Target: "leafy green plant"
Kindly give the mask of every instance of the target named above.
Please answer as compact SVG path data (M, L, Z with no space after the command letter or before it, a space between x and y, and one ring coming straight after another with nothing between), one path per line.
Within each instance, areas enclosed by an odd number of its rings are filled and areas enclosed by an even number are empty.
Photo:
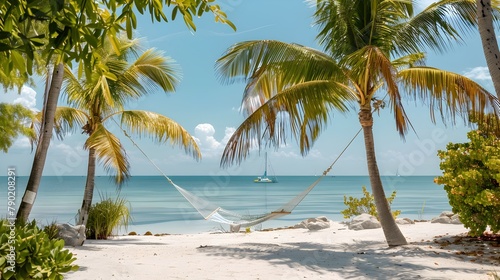
M364 213L370 214L378 219L378 216L375 203L374 202L374 198L372 194L368 192L365 186L362 186L363 198L355 198L351 196L349 197L344 196L344 204L348 207L340 212L343 214L344 218L348 219L352 217L357 216ZM396 191L393 191L391 195L387 200L390 205L393 201L396 195ZM396 210L391 212L394 217L397 217L401 212L400 210Z
M101 196L101 202L95 204L91 206L89 213L86 232L87 239L106 239L112 235L113 231L123 226L126 228L131 220L131 217L128 205L128 201L120 197L116 197L114 200L110 198L105 198Z
M58 234L59 230L57 226L57 222L55 221L54 221L43 227L43 231L47 234L49 239L52 240L59 239L59 238Z
M470 230L469 234L472 236L478 236L482 235L489 225L491 231L496 232L500 231L500 137L492 133L487 133L488 130L479 125L479 130L470 131L467 135L469 142L456 144L454 143L447 144L447 151L438 150L438 155L441 160L440 168L444 173L435 179L435 183L443 185L448 195L449 201L453 212L459 214L460 220Z
M55 240L51 240L47 234L37 226L35 221L20 225L14 225L6 220L0 220L0 269L1 279L63 279L63 273L78 269L78 266L72 264L76 259L70 251L64 248L64 240L59 239Z

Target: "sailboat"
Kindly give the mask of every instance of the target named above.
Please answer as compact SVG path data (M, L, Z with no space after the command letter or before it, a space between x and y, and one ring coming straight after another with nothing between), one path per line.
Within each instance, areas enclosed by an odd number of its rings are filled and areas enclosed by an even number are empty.
M272 178L268 177L267 174L268 162L267 157L267 153L266 151L265 158L265 166L264 173L263 175L258 177L255 179L254 180L255 183L276 183L278 182L276 178L276 177L273 176Z

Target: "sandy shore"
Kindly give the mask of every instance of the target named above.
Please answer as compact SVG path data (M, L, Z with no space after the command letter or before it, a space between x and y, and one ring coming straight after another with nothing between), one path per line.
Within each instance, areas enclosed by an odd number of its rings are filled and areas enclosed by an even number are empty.
M410 245L388 249L381 229L355 231L349 230L342 224L331 221L331 228L318 231L310 231L306 229L293 229L266 231L259 231L248 233L209 233L155 236L122 236L107 240L87 240L83 247L69 249L77 256L78 271L65 274L65 279L75 280L110 279L286 279L453 279L494 279L489 273L496 271L500 277L500 251L497 243L493 244L481 241L465 242L461 236L467 232L462 225L422 223L399 226Z

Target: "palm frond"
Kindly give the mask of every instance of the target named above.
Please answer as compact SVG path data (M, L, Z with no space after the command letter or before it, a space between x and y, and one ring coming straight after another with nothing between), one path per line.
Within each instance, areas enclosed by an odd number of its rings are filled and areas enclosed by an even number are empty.
M452 47L455 42L464 43L460 34L469 33L477 30L476 7L476 0L442 0L433 3L415 16L406 21L393 27L397 30L397 42L395 50L398 54L412 53L419 52L420 49L425 49L430 48L436 51L442 52Z
M72 72L71 68L68 66L66 66L64 76L64 91L62 91L66 94L67 100L67 104L74 105L80 108L84 108L83 104L87 104L89 100L87 99L83 100L85 97L80 94L84 92L83 84L81 84L79 80Z
M140 48L136 40L132 42L121 40L120 51L118 56L107 40L105 40L105 44L98 49L100 60L96 62L95 70L90 77L85 76L83 79L77 79L67 68L65 87L65 91L68 96L68 103L81 108L85 108L89 111L96 112L101 112L103 116L109 114L115 109L122 110L127 102L137 99L144 95L155 92L159 88L166 92L174 90L180 79L179 69L171 59L162 55L162 53L152 49L146 50L131 63L125 60L131 53L135 55Z
M146 84L146 89L152 89L158 87L158 86L166 92L174 91L181 78L179 66L175 64L174 60L168 57L163 56L161 52L159 52L154 49L148 49L133 63L132 67L142 79L143 84Z
M171 119L156 113L147 111L131 110L118 112L121 116L121 125L126 131L137 134L142 137L145 136L151 136L156 142L163 143L169 141L172 145L176 145L184 149L186 153L190 154L194 159L201 159L201 153L197 144L193 137L179 124Z
M404 137L411 125L404 108L398 85L397 69L385 54L378 48L374 46L367 46L346 57L344 62L351 67L351 75L358 78L358 82L360 89L360 104L362 107L366 103L371 102L380 88L385 90L389 98L390 109L392 109L397 131L398 131L401 137ZM420 56L414 56L415 59ZM411 59L409 56L407 59Z
M319 32L316 38L323 47L325 51L332 55L336 59L341 58L344 54L352 52L364 46L363 35L359 27L360 18L357 13L359 6L363 2L372 2L370 1L355 0L353 1L320 1L308 0L315 7L314 20L314 25L319 28Z
M286 142L287 137L296 139L299 144L301 152L304 156L308 152L326 124L329 116L334 109L343 112L347 111L347 103L356 99L348 87L329 80L324 81L313 81L301 83L288 88L274 96L247 117L234 133L228 142L222 155L221 166L227 167L234 162L241 163L249 153L250 149L255 146L260 147L264 145L278 147Z
M101 124L97 124L96 128L86 141L83 148L95 150L96 158L102 163L105 170L109 172L115 171L115 180L117 184L121 184L130 176L129 171L129 163L125 151L118 138L109 131Z
M321 80L331 76L340 70L333 60L325 54L313 49L296 44L291 44L273 40L261 40L257 41L248 41L235 44L229 48L223 56L216 61L216 74L223 83L230 83L242 81L246 82L250 79L254 79L268 68L285 73L284 77L287 84L293 84L304 80L311 80L316 79Z
M108 83L108 78L104 75L99 77L98 82L92 91L90 92L91 96L91 100L98 100L102 102L103 106L115 107L115 101L112 95L109 84ZM97 104L94 102L92 102L92 104Z
M88 120L88 115L83 111L72 107L58 106L56 110L54 118L54 129L55 135L58 139L62 140L66 134L80 130ZM32 120L31 127L35 131L36 135L39 135L40 131L42 116L42 112L38 112ZM36 145L38 141L38 137L34 137L30 139L31 143Z
M225 55L217 61L216 70L223 82L233 82L243 78L247 84L243 97L242 103L245 114L250 114L257 108L279 92L293 85L307 81L334 79L338 81L346 78L342 70L331 57L317 50L295 44L291 44L270 40L244 42L232 46Z
M314 15L315 23L319 28L318 41L323 47L334 59L339 60L345 55L353 52L369 45L376 45L385 52L389 53L392 49L393 42L396 35L395 31L393 27L412 15L413 9L411 1L405 0L381 1L349 0L340 0L338 1L315 1L316 11Z
M408 129L411 125L404 109L397 82L397 70L387 56L377 48L374 47L370 49L369 54L370 68L373 70L379 71L379 75L375 74L374 77L380 76L387 91L390 102L389 101L395 120L396 128L402 138L407 133Z
M425 60L426 56L424 52L420 52L418 53L408 54L406 55L392 60L392 66L400 70L405 69L409 67L420 66L425 66Z
M465 122L469 121L468 115L472 112L476 112L481 116L490 113L494 114L498 116L500 111L500 103L497 98L471 79L455 73L434 68L426 67L414 67L399 72L400 81L405 87L407 93L415 99L420 99L429 103L431 119L435 123L435 110L439 112L444 123L449 117L454 124L457 115L462 116Z
M70 132L75 132L83 127L89 119L89 117L86 112L72 107L60 106L56 108L54 128L57 134L61 136Z

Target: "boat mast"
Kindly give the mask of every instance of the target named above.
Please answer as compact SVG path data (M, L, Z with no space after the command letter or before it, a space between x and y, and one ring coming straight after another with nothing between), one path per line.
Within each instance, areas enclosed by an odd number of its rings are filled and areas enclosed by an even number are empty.
M265 154L265 166L264 175L262 176L267 177L267 151Z

